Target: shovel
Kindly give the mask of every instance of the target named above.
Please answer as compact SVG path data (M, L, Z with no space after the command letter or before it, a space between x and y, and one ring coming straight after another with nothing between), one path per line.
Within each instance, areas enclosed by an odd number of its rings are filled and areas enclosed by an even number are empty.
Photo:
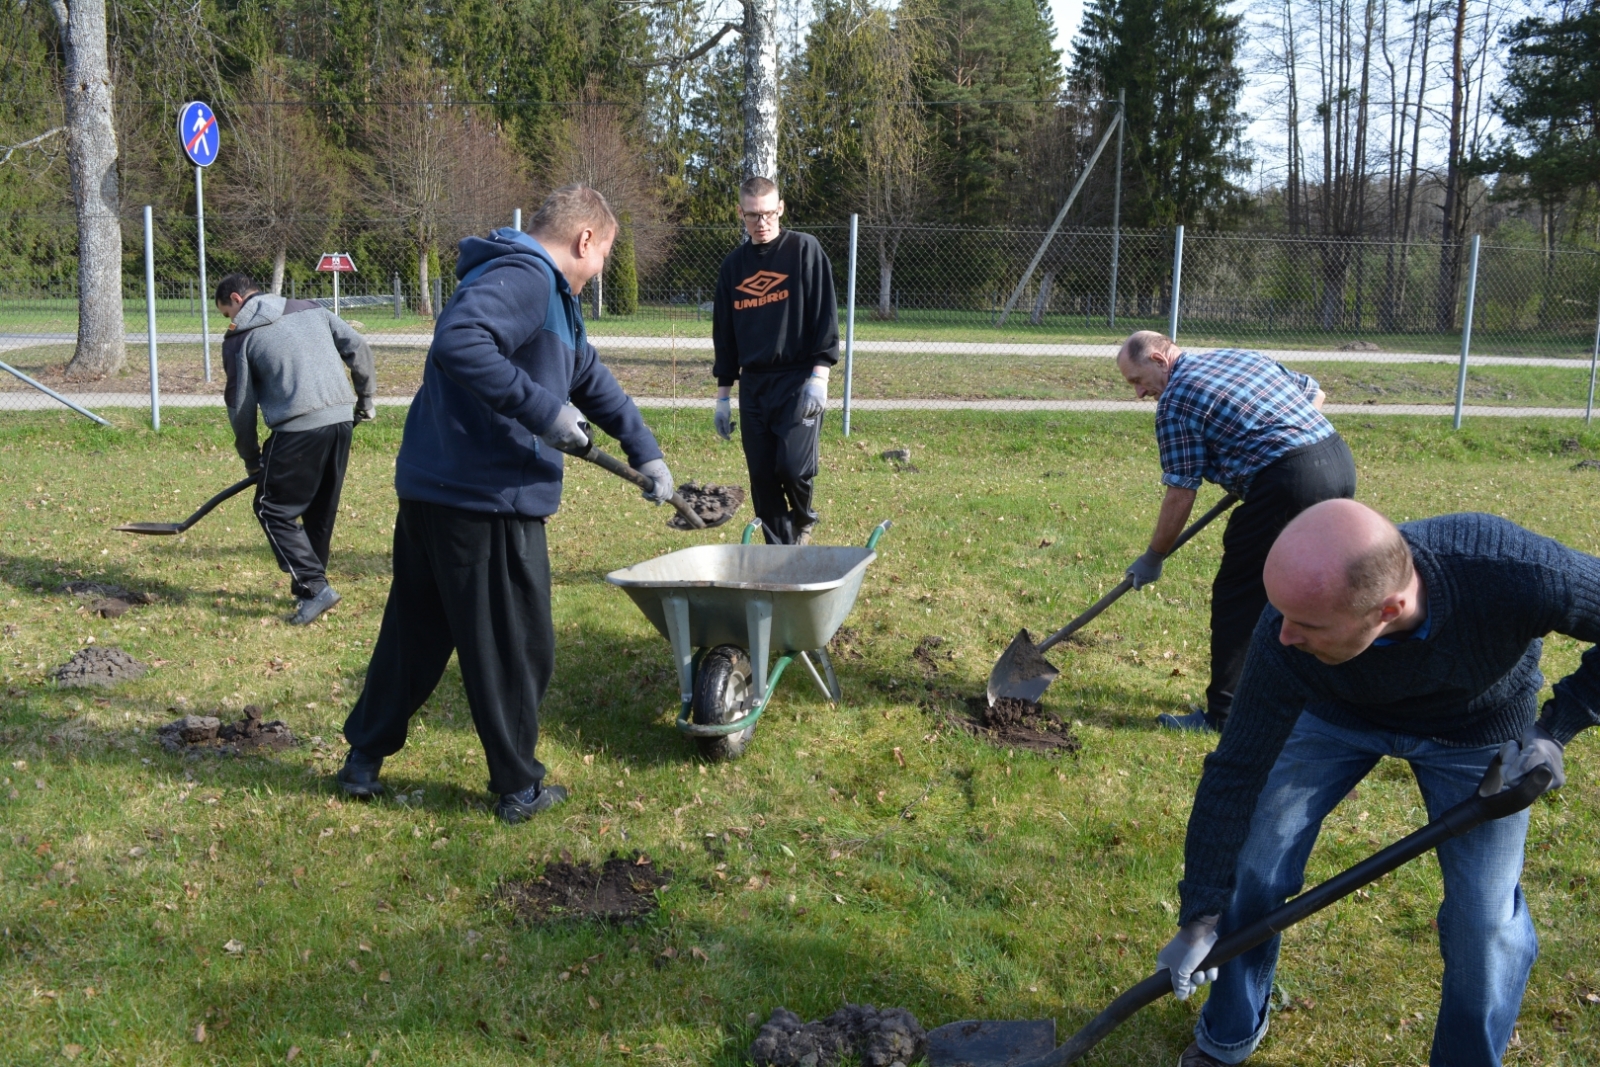
M1091 621L1133 587L1132 577L1126 578L1081 615L1035 647L1027 629L1020 630L994 666L988 679L987 696L989 705L993 706L998 699L1007 698L1036 702L1060 672L1044 658L1043 654ZM1238 502L1239 498L1230 493L1182 532L1164 558L1168 558L1207 525Z
M150 535L176 535L185 532L220 504L257 483L259 479L259 474L253 474L214 495L182 523L132 522L113 527L116 531Z
M1280 906L1255 922L1219 939L1198 969L1214 968L1271 939L1282 931L1438 846L1483 824L1526 809L1547 790L1553 777L1547 768L1534 769L1515 787L1500 789L1500 762L1498 754L1489 766L1477 792L1430 823L1351 868ZM1120 995L1105 1009L1058 1048L1053 1048L1053 1022L1046 1020L1004 1022L972 1020L948 1024L929 1032L928 1067L1062 1067L1076 1062L1134 1013L1164 996L1172 989L1170 970L1163 968Z
M654 481L596 446L591 438L585 447L574 449L561 449L565 454L590 462L647 491L654 489ZM734 516L731 511L709 524L689 505L680 492L675 491L669 501L683 521L695 530L712 528L725 524Z

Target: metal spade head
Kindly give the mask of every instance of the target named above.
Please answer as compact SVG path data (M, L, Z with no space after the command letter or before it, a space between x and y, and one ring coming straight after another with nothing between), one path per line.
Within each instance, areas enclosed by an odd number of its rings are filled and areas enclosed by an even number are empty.
M184 532L187 524L150 522L130 522L114 527L115 531L151 535L175 535Z
M1003 698L1020 699L1036 703L1060 673L1037 648L1026 629L1021 629L993 667L988 681L987 698L990 705Z
M991 1020L968 1020L947 1024L928 1032L928 1067L1012 1067L1048 1054L1055 1049L1055 1024L1052 1019L999 1021Z

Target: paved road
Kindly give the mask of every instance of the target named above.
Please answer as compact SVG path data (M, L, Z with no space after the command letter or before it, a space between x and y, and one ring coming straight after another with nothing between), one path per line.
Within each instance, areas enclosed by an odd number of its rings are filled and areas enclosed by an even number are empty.
M865 399L852 402L853 411L1121 412L1154 414L1154 402L1107 400L1013 400ZM1449 417L1454 413L1451 405L1327 404L1324 410L1333 415L1405 416ZM1583 418L1582 408L1466 406L1463 417ZM117 408L149 408L149 394L136 392L63 394L90 410ZM0 392L0 411L39 410L56 406L54 400L30 390ZM161 396L163 408L222 408L224 400L218 395L172 394ZM710 409L714 403L710 398L673 398L643 397L635 399L640 408ZM410 397L378 397L380 406L407 407Z
M1040 357L1113 358L1118 347L1113 344L1054 344L923 341L857 341L856 350L862 353L981 355ZM1265 349L1284 362L1423 364L1458 364L1458 355L1422 353ZM602 351L640 350L653 351L679 350L710 351L713 343L710 338L687 338L591 335L591 341ZM1471 356L1471 366L1519 366L1588 369L1589 359L1500 356ZM0 334L0 351L9 351L42 345L69 344L75 342L75 334L26 334ZM372 346L425 348L431 343L432 334L371 332L365 335ZM157 333L158 344L199 344L202 338L199 333ZM146 343L145 333L128 333L125 343L142 348ZM214 345L220 338L220 333L212 337Z

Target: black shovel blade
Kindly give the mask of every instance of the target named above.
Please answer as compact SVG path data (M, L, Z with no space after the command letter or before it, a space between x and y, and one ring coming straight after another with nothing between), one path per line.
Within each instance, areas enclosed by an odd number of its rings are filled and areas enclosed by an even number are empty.
M173 523L143 522L130 522L115 527L115 531L149 535L175 535L183 532L185 528L183 524Z
M990 705L1003 698L1019 699L1036 703L1060 673L1038 650L1026 629L1021 629L991 670L987 690L987 698Z
M927 1067L1012 1067L1047 1054L1055 1049L1055 1024L1052 1019L1003 1021L987 1020L965 1020L944 1025L928 1032Z

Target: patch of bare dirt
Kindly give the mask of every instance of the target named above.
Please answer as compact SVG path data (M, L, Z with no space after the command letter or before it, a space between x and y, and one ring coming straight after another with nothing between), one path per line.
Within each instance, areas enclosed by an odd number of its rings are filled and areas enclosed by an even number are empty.
M1081 748L1081 741L1056 714L1043 708L1040 704L1015 698L1000 698L993 706L989 705L986 694L966 698L969 715L956 720L964 729L1001 747L1010 747L1050 754L1077 753Z
M243 716L239 721L225 724L216 716L188 715L158 728L157 741L169 752L202 752L220 755L234 755L266 751L282 751L298 745L299 741L282 720L264 721L262 708L252 704L243 708Z
M671 883L672 871L657 867L644 852L630 857L613 857L597 867L587 863L561 860L547 864L541 874L532 878L502 882L497 894L522 920L539 924L576 919L590 919L614 923L633 923L654 911L657 906L656 890Z
M130 590L120 585L83 580L67 583L62 590L88 602L87 607L90 612L104 618L114 618L119 617L135 606L152 604L156 598L148 593Z
M729 522L742 506L746 498L746 491L742 486L703 484L691 481L678 486L678 491L688 505L709 528ZM686 530L691 528L681 515L675 514L668 521L669 526L677 529Z
M747 1055L757 1067L832 1067L853 1056L864 1067L888 1067L913 1063L927 1053L927 1035L913 1014L902 1008L877 1009L871 1005L847 1005L823 1020L804 1023L798 1015L782 1007L776 1008L767 1023L762 1026Z
M937 673L941 663L951 662L955 659L954 651L945 649L946 639L936 635L929 635L921 638L913 650L912 657L930 678Z
M60 687L109 686L142 677L148 667L116 646L89 646L74 654L68 661L52 673Z
M859 660L864 658L862 653L857 646L860 640L859 632L852 627L846 626L840 626L828 643L828 649L831 656L840 659L850 659Z

